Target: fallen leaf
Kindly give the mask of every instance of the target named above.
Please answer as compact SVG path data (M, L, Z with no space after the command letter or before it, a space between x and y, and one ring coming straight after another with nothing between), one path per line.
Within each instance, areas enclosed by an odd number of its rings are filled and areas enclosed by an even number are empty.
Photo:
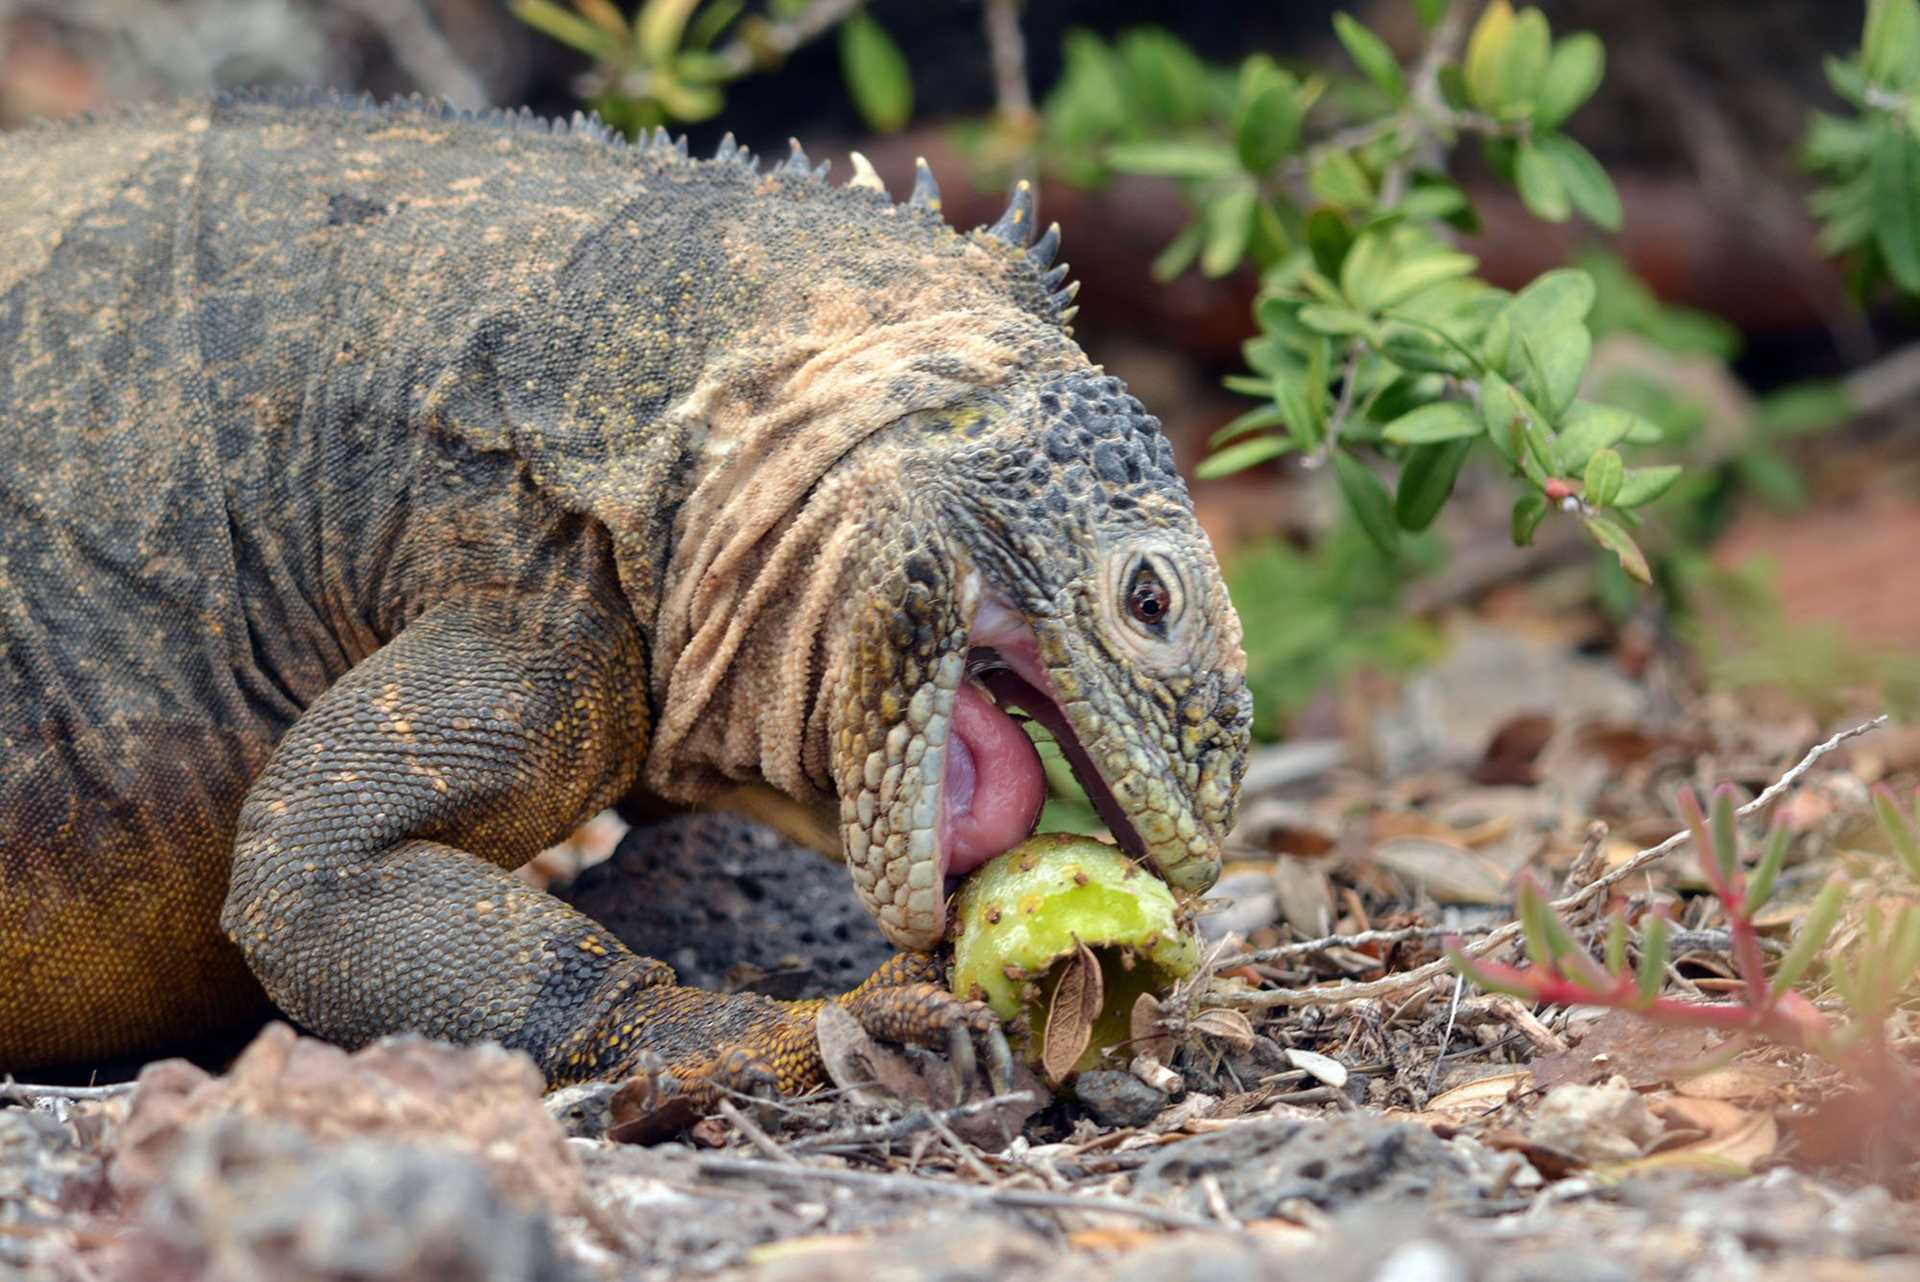
M1618 1075L1637 1088L1666 1083L1703 1061L1721 1037L1708 1031L1661 1026L1631 1011L1607 1010L1585 1025L1579 1044L1568 1051L1537 1056L1532 1065L1536 1081L1543 1090L1569 1082L1588 1083Z
M1512 1097L1533 1088L1533 1076L1530 1070L1522 1069L1489 1075L1447 1090L1429 1100L1422 1114L1439 1114L1457 1122L1477 1120L1507 1104Z
M1541 1142L1512 1129L1500 1128L1478 1134L1476 1138L1483 1144L1498 1151L1519 1152L1546 1180L1558 1180L1586 1167L1588 1163L1584 1157L1561 1147Z
M850 1099L867 1106L892 1106L945 1107L953 1101L931 1099L928 1082L902 1054L873 1040L852 1014L830 1002L822 1006L816 1019L816 1039L827 1074L836 1086L848 1092Z
M1065 1081L1090 1043L1093 1026L1104 1004L1104 983L1098 960L1086 946L1076 940L1076 950L1063 964L1050 1002L1042 1044L1041 1066L1054 1083Z
M1163 1030L1164 1006L1152 992L1142 992L1136 999L1130 1015L1130 1041L1137 1055L1150 1057L1162 1065L1170 1064L1175 1050L1174 1039Z
M1474 782L1487 785L1530 785L1536 782L1535 762L1555 730L1555 717L1545 713L1527 712L1515 715L1497 728L1490 738L1479 762L1469 776Z
M1724 1100L1673 1096L1651 1102L1650 1110L1664 1122L1697 1133L1699 1137L1676 1144L1663 1142L1659 1152L1664 1155L1684 1154L1733 1162L1747 1168L1773 1153L1778 1143L1778 1129L1771 1110L1746 1110Z
M1440 903L1487 905L1506 904L1511 896L1505 871L1485 857L1454 842L1429 837L1409 836L1388 839L1375 846L1372 857L1383 867L1422 887Z
M1776 1065L1737 1064L1724 1066L1694 1075L1677 1077L1672 1085L1677 1094L1698 1099L1759 1101L1776 1099L1792 1081L1791 1075Z
M1226 1042L1241 1053L1250 1050L1254 1043L1255 1033L1249 1018L1240 1011L1223 1007L1212 1007L1201 1012L1190 1020L1189 1026L1194 1032Z

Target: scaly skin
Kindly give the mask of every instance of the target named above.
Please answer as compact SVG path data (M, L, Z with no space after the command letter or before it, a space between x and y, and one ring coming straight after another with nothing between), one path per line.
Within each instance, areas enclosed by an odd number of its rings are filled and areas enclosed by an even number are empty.
M258 1017L268 998L315 1032L351 1044L402 1029L525 1048L556 1084L663 1061L682 1091L705 1099L719 1084L797 1091L818 1077L810 1004L699 994L508 871L635 786L686 804L748 782L815 804L837 797L856 887L896 944L925 950L943 930L936 851L941 751L978 601L990 596L1029 617L1040 663L1148 854L1177 885L1209 883L1244 756L1248 718L1237 625L1158 426L1069 340L1057 275L1026 252L1028 205L989 232L949 229L926 192L901 208L864 186L828 187L801 160L763 174L740 154L694 163L666 142L616 147L597 128L298 98L230 100L0 138L0 431L0 1031L0 1072L137 1050ZM988 1030L983 1010L938 990L927 961L908 955L841 1000L876 1034L940 1047ZM1161 627L1139 627L1119 605L1145 563L1177 589Z

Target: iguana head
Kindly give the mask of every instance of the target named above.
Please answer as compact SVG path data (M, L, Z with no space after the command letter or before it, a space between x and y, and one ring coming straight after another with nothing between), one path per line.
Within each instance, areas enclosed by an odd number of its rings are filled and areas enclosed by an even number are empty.
M947 882L1017 843L1032 831L1047 789L1039 758L1014 716L1021 713L1046 727L1117 842L1181 890L1203 891L1216 877L1248 743L1250 712L1239 624L1159 425L1115 378L1086 367L1069 368L904 422L900 430L938 440L905 469L907 495L892 542L898 553L880 564L855 627L855 660L835 697L833 756L847 859L859 892L894 943L925 948L941 936Z
M1030 247L1034 203L1024 183L996 225L962 234L945 225L924 164L912 201L894 207L857 157L855 182L828 189L797 153L772 175L739 170L756 195L715 232L753 299L753 328L734 332L682 413L702 444L702 462L677 517L655 638L660 717L648 777L660 791L693 793L705 779L764 780L792 796L837 796L843 847L859 894L896 945L928 948L943 936L948 881L1018 843L1034 828L1047 787L1040 760L1017 716L1046 726L1118 843L1180 889L1199 892L1214 881L1245 761L1251 717L1239 623L1158 421L1071 341L1072 297L1052 229Z

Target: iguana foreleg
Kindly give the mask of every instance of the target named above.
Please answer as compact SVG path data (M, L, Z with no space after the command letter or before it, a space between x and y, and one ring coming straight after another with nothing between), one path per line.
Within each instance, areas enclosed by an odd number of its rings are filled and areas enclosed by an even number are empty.
M507 873L623 790L645 740L642 645L629 616L585 601L562 622L520 619L509 602L486 600L432 609L325 692L284 737L243 807L223 924L274 1001L319 1034L351 1045L404 1029L464 1042L489 1039L530 1052L552 1083L631 1074L642 1062L663 1062L686 1093L706 1102L715 1087L792 1093L820 1078L812 1023L820 1003L778 1003L755 995L719 995L678 987L668 965L630 953L592 920ZM984 1008L931 987L925 962L901 961L842 1000L875 1035L937 1046L992 1028ZM604 700L631 691L624 707Z

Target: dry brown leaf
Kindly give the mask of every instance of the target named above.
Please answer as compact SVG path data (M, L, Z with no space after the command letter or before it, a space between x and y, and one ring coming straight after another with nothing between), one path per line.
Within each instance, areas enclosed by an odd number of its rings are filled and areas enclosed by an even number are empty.
M1388 839L1378 844L1372 852L1376 862L1405 879L1419 884L1440 903L1486 905L1505 904L1511 897L1507 875L1497 864L1453 841L1427 837L1409 836Z
M1130 1018L1130 1038L1132 1047L1137 1055L1149 1056L1163 1066L1170 1063L1176 1048L1173 1038L1165 1033L1162 1027L1164 1007L1157 997L1149 992L1142 992L1135 1001Z
M1240 1011L1223 1007L1212 1007L1201 1012L1188 1022L1194 1032L1226 1042L1241 1053L1250 1050L1254 1044L1255 1032L1249 1018Z
M1776 1099L1792 1081L1791 1076L1778 1066L1751 1064L1729 1065L1691 1076L1677 1077L1673 1088L1679 1095L1696 1099L1757 1101Z
M1098 960L1086 946L1076 940L1076 951L1065 960L1049 1006L1042 1046L1042 1066L1049 1078L1056 1083L1063 1081L1071 1073L1090 1042L1092 1029L1104 1003L1104 982Z
M1483 1077L1445 1091L1429 1100L1423 1113L1441 1115L1455 1121L1475 1120L1504 1106L1513 1095L1532 1089L1533 1081L1531 1070L1519 1069Z
M1721 1159L1747 1167L1772 1154L1778 1144L1778 1129L1770 1110L1746 1110L1724 1100L1675 1096L1651 1102L1650 1109L1666 1123L1699 1132L1699 1138L1661 1148L1662 1156L1684 1155Z

